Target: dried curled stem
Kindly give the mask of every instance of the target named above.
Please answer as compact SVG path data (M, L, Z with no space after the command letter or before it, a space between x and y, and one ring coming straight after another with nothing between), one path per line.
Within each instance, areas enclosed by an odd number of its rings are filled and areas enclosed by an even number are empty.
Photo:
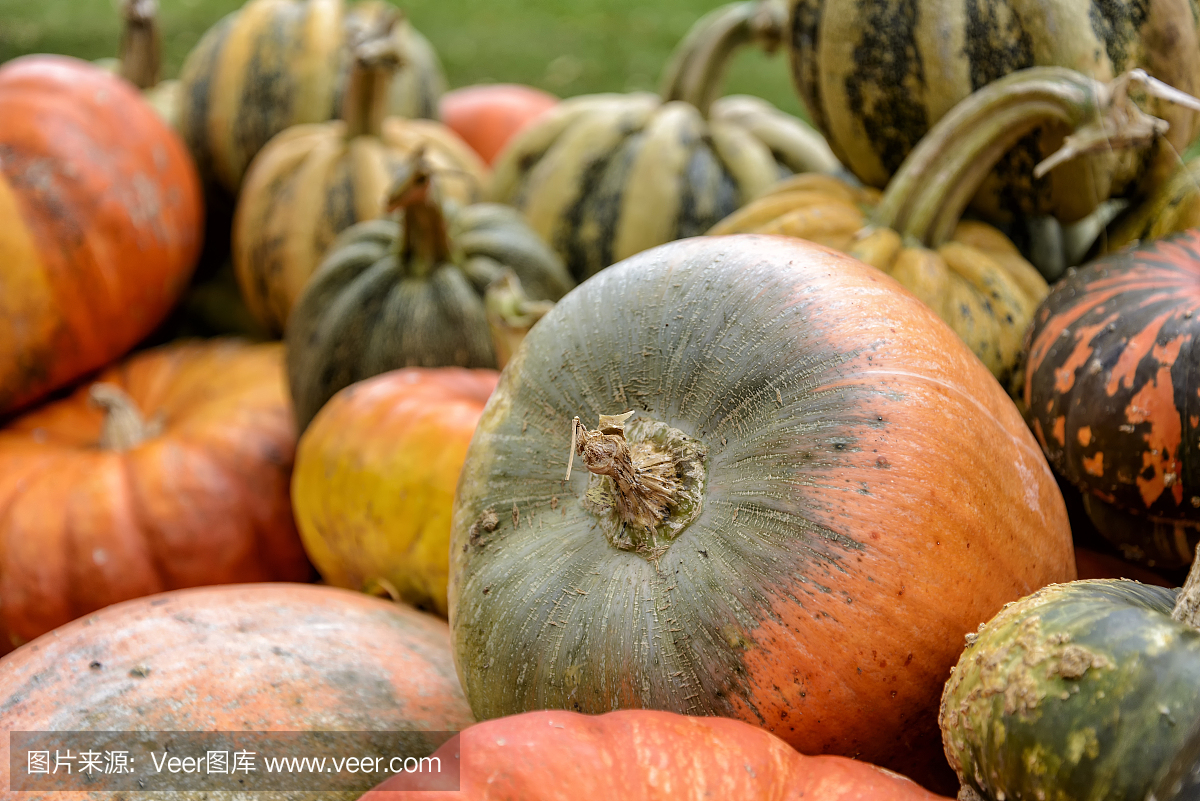
M595 474L609 477L613 481L616 512L625 523L651 531L667 517L676 497L679 485L676 462L670 455L647 452L636 462L624 437L624 422L635 413L630 411L620 415L600 415L598 429L590 431L577 417L572 420L572 442L566 477L570 477L575 452L579 454L588 470Z
M1200 100L1153 77L1140 68L1128 71L1104 86L1108 96L1103 101L1104 113L1094 122L1079 129L1065 139L1062 147L1035 167L1033 176L1040 178L1057 166L1081 155L1092 152L1148 146L1169 129L1169 123L1140 109L1128 93L1133 85L1141 87L1150 96L1200 112Z

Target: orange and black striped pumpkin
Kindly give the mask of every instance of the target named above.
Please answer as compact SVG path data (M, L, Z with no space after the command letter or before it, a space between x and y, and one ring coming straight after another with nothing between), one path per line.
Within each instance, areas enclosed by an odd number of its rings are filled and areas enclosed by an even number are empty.
M562 257L578 282L615 262L658 244L702 233L782 177L798 172L834 172L839 166L826 144L811 128L760 99L744 96L717 98L726 61L741 44L758 41L769 47L783 34L782 7L773 2L747 0L722 7L698 21L676 51L664 77L661 96L650 93L584 95L561 102L514 137L496 159L491 198L520 208L534 229Z
M0 280L0 416L117 359L156 328L182 294L199 258L203 228L203 202L199 179L184 144L131 84L87 62L59 56L26 56L0 66Z
M882 188L927 131L960 100L1000 77L1032 66L1063 66L1104 81L1139 66L1174 87L1194 95L1200 92L1200 11L1195 0L1048 0L1030 4L1001 0L792 0L788 41L795 84L808 112L842 162L867 184ZM1165 179L1181 153L1200 129L1200 113L1155 102L1148 110L1171 123L1166 136L1144 153L1099 151L1035 180L1029 170L1060 146L1065 131L1050 125L1027 136L998 163L975 197L974 207L992 220L1049 212L1065 222L1081 219L1105 199L1144 189Z
M1031 425L1049 460L1062 476L1082 490L1089 516L1103 535L1115 541L1128 558L1165 569L1190 564L1200 532L1200 230L1192 230L1105 257L1073 273L1056 286L1037 311L1029 337L1024 393Z
M365 2L346 8L342 0L251 0L243 7L225 17L208 31L188 56L181 73L180 128L203 175L236 193L253 157L273 136L295 124L324 122L337 116L353 61L348 42L364 29L377 25L379 19L398 12L385 2ZM406 63L388 101L389 113L434 117L444 80L432 49L420 35L402 20L394 29Z
M594 713L630 707L735 717L770 730L803 753L853 755L927 781L945 764L936 730L937 699L966 634L1010 602L1048 583L1075 578L1074 558L1064 503L1049 467L1018 411L986 368L933 312L884 273L831 250L794 238L743 235L689 239L652 249L605 270L568 294L532 329L502 374L468 450L456 497L451 548L450 615L457 665L471 707L480 720L547 707ZM600 415L600 431L573 437L573 418L592 428ZM565 482L572 442L583 445ZM635 487L627 491L630 463L639 470Z

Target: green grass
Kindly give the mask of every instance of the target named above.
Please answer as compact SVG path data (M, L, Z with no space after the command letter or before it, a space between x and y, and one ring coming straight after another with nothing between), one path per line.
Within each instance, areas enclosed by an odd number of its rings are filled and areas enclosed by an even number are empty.
M719 0L658 0L649 4L635 0L393 0L438 49L452 87L484 82L512 82L533 85L563 96L609 91L656 90L659 73L676 43L699 17L723 3ZM61 53L89 59L115 55L120 35L116 0L0 0L0 62L27 53ZM165 53L165 77L174 76L203 32L225 14L241 6L241 0L160 0ZM786 55L781 52L771 57L749 48L735 59L727 84L727 91L760 95L793 114L804 113L790 83Z

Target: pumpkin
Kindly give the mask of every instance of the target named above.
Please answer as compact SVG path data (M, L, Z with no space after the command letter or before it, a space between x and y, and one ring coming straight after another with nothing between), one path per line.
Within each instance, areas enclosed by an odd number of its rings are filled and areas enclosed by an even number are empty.
M25 56L0 66L0 259L0 415L16 410L121 356L156 327L181 295L195 266L201 247L203 204L199 181L184 145L130 84L88 63L61 56Z
M140 353L100 374L94 383L11 421L0 430L0 650L5 652L64 623L109 604L170 589L208 584L307 579L311 571L294 526L288 494L296 432L287 400L280 345L244 345L232 340L174 344Z
M1200 231L1193 230L1104 257L1073 273L1057 285L1039 308L1029 335L1029 352L1024 378L1024 394L1031 425L1053 468L1083 491L1085 507L1098 530L1120 547L1128 558L1165 569L1188 564L1200 535L1200 381L1196 371L1200 350Z
M296 124L325 122L338 116L353 68L352 39L398 12L384 2L367 2L345 7L342 0L251 0L209 29L187 57L181 72L180 128L204 176L236 194L252 159L273 136ZM396 43L410 66L402 70L386 103L388 114L433 116L444 79L430 45L419 33L402 21L395 27Z
M1200 228L1200 158L1192 158L1178 168L1171 178L1141 202L1131 207L1111 226L1102 242L1107 252L1114 252L1139 242L1158 239L1193 228Z
M544 710L476 724L443 745L436 753L444 763L459 763L459 791L432 792L409 775L389 778L361 801L401 801L411 799L468 801L503 798L537 801L575 797L626 799L633 801L699 801L703 799L798 799L812 797L827 801L934 801L938 798L901 775L841 756L802 756L773 735L739 721L715 718L701 719L657 711L617 711L595 716Z
M966 789L987 798L1058 798L1085 801L1142 801L1183 745L1200 713L1200 633L1196 614L1200 576L1194 568L1182 590L1145 585L1131 580L1086 580L1048 587L1008 607L967 638L967 646L945 687L939 718L947 755Z
M805 106L837 156L856 175L870 186L883 187L926 133L961 100L1005 75L1035 66L1059 66L1076 70L1103 82L1137 67L1189 94L1200 92L1200 16L1194 2L1058 0L1033 4L927 0L900 3L878 0L849 3L826 0L790 0L788 46L794 83ZM1154 101L1149 110L1171 124L1168 132L1142 151L1101 148L1051 174L1034 178L1029 169L1058 148L1068 130L1050 122L1015 139L975 194L973 207L992 221L1050 213L1065 223L1081 219L1107 198L1144 191L1167 177L1177 157L1200 131L1200 115L1185 107Z
M1077 128L1099 117L1118 120L1131 113L1111 87L1072 71L1053 68L1035 68L1003 77L970 96L939 121L901 167L884 192L852 186L832 176L801 175L782 182L711 229L710 234L753 232L798 236L841 250L892 275L938 313L1009 390L1017 395L1021 380L1018 367L1025 331L1049 287L1039 273L998 230L982 222L960 219L967 201L995 159L1030 130L1049 118Z
M561 255L577 282L639 251L679 238L700 234L783 176L806 171L834 172L839 166L824 141L805 124L761 100L743 96L716 99L729 56L746 42L760 41L769 47L782 35L782 7L770 1L725 5L698 21L678 48L665 74L661 96L648 93L587 95L565 100L519 133L497 158L490 198L514 205L522 211L535 231Z
M341 388L381 373L405 367L495 367L497 359L482 295L489 284L501 276L506 265L518 275L530 297L540 300L556 300L574 286L564 266L512 208L486 202L458 208L441 200L438 189L442 178L419 153L398 173L385 207L398 218L368 221L347 229L331 247L328 256L299 299L286 333L288 374L298 422L302 432L320 408Z
M939 691L963 636L1009 601L1076 575L1065 509L1053 476L1017 410L980 362L931 311L889 277L836 252L794 238L743 236L693 238L655 248L604 271L561 299L531 331L503 372L467 452L454 507L449 598L456 665L472 710L480 720L553 707L588 713L634 707L739 718L769 730L803 753L853 755L934 784L944 765L934 727Z
M265 328L281 334L293 306L337 234L357 222L378 217L393 173L416 151L423 151L426 162L447 175L439 182L446 196L464 203L473 201L486 180L486 166L453 132L432 121L383 117L388 83L400 57L389 20L385 19L379 28L366 32L356 47L357 68L351 77L342 120L290 127L267 144L253 162L237 204L233 223L232 244L233 262L247 306Z
M454 492L468 443L498 376L493 370L435 369L410 368L385 373L342 389L322 409L299 441L292 483L293 508L306 551L326 582L334 586L383 593L417 607L446 616L450 520Z
M531 300L525 292L516 273L510 268L505 268L503 273L488 285L484 294L484 306L496 354L497 368L502 369L511 359L530 329L554 306L553 302L545 300Z
M129 81L142 91L143 96L168 123L174 126L178 117L179 85L177 80L161 81L161 35L158 23L158 0L122 0L121 8L124 25L121 41L119 57L97 60L95 64Z
M439 118L473 148L489 165L493 164L497 155L511 138L535 119L558 103L560 98L542 90L520 84L485 84L465 87L453 90L442 96L439 105Z
M332 732L391 732L390 745L403 742L413 754L427 755L445 740L445 734L473 723L453 670L445 622L406 607L335 588L293 584L254 584L173 591L112 606L61 628L0 660L0 722L6 731L54 732L116 731L113 748L129 748L131 730L145 733L136 743L161 753L166 745L185 745L178 732L316 732L328 738ZM248 780L267 790L264 754ZM1 776L10 766L10 737L0 742ZM264 801L297 798L297 794L278 791L253 794ZM53 793L63 801L112 795ZM133 770L153 776L153 768L138 761ZM186 779L176 776L172 785L178 787ZM337 757L365 756L359 751Z

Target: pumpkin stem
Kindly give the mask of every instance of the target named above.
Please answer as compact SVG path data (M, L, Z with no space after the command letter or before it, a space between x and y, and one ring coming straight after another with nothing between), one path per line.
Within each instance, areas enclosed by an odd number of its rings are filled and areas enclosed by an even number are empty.
M408 276L420 278L428 276L437 266L449 260L452 247L445 215L435 184L434 168L426 156L423 144L412 155L397 171L385 201L385 209L388 214L402 211L402 234L396 241L397 254Z
M788 15L787 7L782 0L745 0L720 7L704 16L694 24L674 51L660 83L660 94L665 102L682 100L694 106L706 117L712 104L720 96L724 78L733 54L745 44L758 43L769 53L773 53L783 41Z
M143 442L160 434L163 428L162 417L147 422L133 399L118 386L108 383L96 383L89 388L89 399L92 404L102 409L105 413L99 440L99 448L108 451L124 451L136 447Z
M966 97L934 125L893 176L874 214L874 223L918 240L927 247L935 248L949 240L966 206L999 159L1023 137L1046 123L1065 125L1074 133L1095 125L1107 137L1105 147L1124 148L1149 146L1168 123L1143 112L1129 99L1128 86L1133 78L1127 73L1106 84L1062 67L1034 67L1007 75ZM1063 158L1052 157L1052 167L1084 151L1078 145Z
M401 16L399 10L389 7L370 23L348 31L354 62L348 81L342 107L342 118L347 124L347 133L350 138L366 135L377 137L382 135L383 122L387 112L387 99L393 75L403 62L400 45L395 30Z
M511 268L507 269L487 287L484 297L484 305L496 352L497 366L502 369L511 358L529 331L555 304L551 301L545 300L533 301L526 295L516 273Z
M123 7L124 26L120 48L120 76L124 78L143 90L156 86L160 79L162 55L161 50L161 38L157 18L158 0L124 0Z
M1195 629L1200 629L1200 544L1198 544L1192 564L1183 587L1179 591L1175 605L1172 612L1172 618Z
M669 455L647 453L644 458L635 460L625 439L624 424L634 412L630 411L620 415L600 415L598 429L589 431L577 416L572 423L572 451L567 474L568 480L574 455L578 452L590 473L611 477L614 487L613 497L618 515L625 524L651 531L666 518L675 502L678 486L677 465Z

